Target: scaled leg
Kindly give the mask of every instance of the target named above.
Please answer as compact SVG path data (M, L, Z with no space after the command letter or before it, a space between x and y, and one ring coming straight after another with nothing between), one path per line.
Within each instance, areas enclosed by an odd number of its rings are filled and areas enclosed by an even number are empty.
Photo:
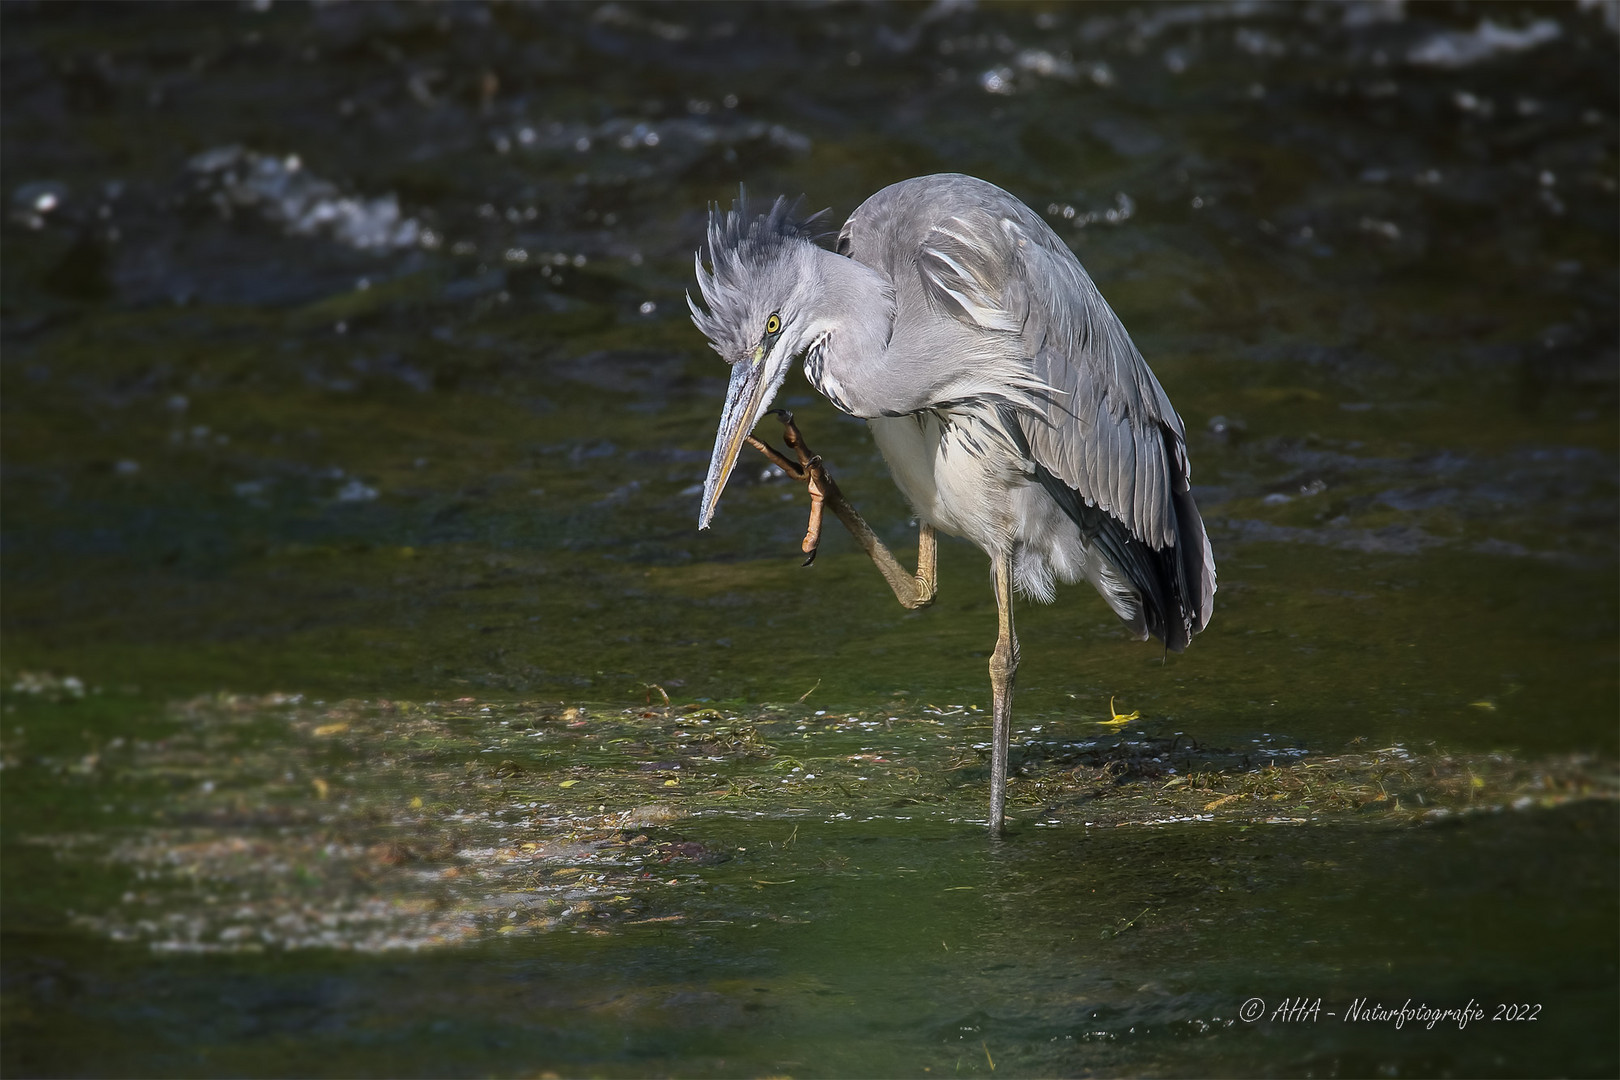
M812 500L809 523L802 547L807 555L806 566L814 560L820 537L823 506L830 507L874 562L902 605L910 610L932 603L937 588L937 543L933 527L925 522L920 529L918 571L914 574L907 572L852 505L844 497L818 456L814 455L798 430L791 414L784 410L772 410L783 422L785 442L798 458L797 464L764 442L749 436L747 441L792 478L807 482Z
M992 687L992 721L993 725L991 793L989 827L993 835L1000 835L1003 830L1005 812L1013 685L1019 662L1019 651L1013 622L1011 557L1009 553L993 556L993 572L999 623L997 644L989 662Z

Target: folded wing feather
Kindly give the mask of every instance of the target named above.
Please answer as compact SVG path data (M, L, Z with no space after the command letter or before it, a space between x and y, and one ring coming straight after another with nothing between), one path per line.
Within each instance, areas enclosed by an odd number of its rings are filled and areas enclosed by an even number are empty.
M1027 364L1028 376L1043 392L1025 396L1018 416L1035 465L1122 524L1133 538L1155 551L1180 548L1171 577L1180 596L1189 635L1207 622L1214 590L1213 559L1191 496L1184 425L1121 323L1076 258L1038 217L1019 204L999 212L966 209L926 233L916 263L925 290L941 310L980 329L1016 338L1011 344Z

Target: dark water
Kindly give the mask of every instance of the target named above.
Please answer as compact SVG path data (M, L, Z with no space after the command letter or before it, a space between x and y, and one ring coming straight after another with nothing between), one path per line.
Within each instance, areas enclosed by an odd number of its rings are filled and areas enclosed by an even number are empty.
M1236 5L1203 6L1 6L0 539L3 543L3 1066L9 1074L1594 1074L1617 1072L1617 430L1620 57L1613 6ZM753 466L733 481L710 533L694 521L726 372L688 323L683 298L708 201L787 191L841 218L884 183L945 169L985 176L1043 212L1096 278L1187 420L1196 488L1221 570L1215 620L1184 656L1131 642L1088 591L1023 611L1011 839L983 839L988 655L996 623L982 554L946 541L935 607L905 614L846 536L830 532L813 570L798 567L803 492ZM849 495L906 558L915 532L866 432L793 377L783 395ZM1343 1020L1347 1007L1405 1003L1486 1009L1470 1024ZM1322 1012L1289 1020L1274 1009L1304 997Z

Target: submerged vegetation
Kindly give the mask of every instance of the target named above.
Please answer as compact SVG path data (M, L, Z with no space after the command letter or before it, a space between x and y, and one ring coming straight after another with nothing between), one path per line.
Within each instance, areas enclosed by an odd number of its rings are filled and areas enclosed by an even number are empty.
M728 905L682 884L770 885L770 859L729 842L728 819L759 819L800 822L911 820L953 824L974 836L986 796L988 719L973 707L909 707L896 714L831 713L798 705L741 710L659 704L623 710L539 702L306 701L297 695L218 695L178 703L168 712L173 731L158 739L116 739L71 762L35 756L6 744L7 768L50 771L124 822L108 829L29 835L64 859L104 863L128 875L129 887L109 910L75 910L75 921L97 934L163 951L208 952L317 947L379 951L457 944L498 935L728 919ZM1355 821L1371 829L1432 824L1460 815L1540 808L1619 795L1614 764L1572 757L1524 761L1505 754L1446 754L1393 747L1322 754L1261 742L1238 750L1106 723L1048 723L1015 738L1011 792L1014 823L1027 827L1305 826ZM15 685L50 686L50 680L25 673Z

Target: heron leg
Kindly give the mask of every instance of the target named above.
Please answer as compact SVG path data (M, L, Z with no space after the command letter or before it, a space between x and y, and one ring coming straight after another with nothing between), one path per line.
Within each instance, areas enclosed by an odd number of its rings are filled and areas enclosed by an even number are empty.
M937 590L937 539L934 525L924 521L919 528L919 540L918 567L915 580L918 598L913 607L923 606L932 602Z
M914 609L931 603L937 590L937 541L933 527L925 522L920 528L918 567L916 574L908 573L857 511L846 499L818 456L811 451L798 429L791 413L784 410L771 410L784 424L784 440L798 458L796 462L762 441L749 436L747 442L793 478L807 483L811 497L811 512L802 548L806 555L805 565L812 563L818 550L824 506L830 508L874 562L903 607Z
M992 719L993 727L989 829L995 836L1002 833L1005 814L1008 759L1010 744L1011 708L1014 681L1019 662L1019 650L1014 627L1012 597L1011 553L993 555L993 572L999 623L997 644L989 662L992 691Z

